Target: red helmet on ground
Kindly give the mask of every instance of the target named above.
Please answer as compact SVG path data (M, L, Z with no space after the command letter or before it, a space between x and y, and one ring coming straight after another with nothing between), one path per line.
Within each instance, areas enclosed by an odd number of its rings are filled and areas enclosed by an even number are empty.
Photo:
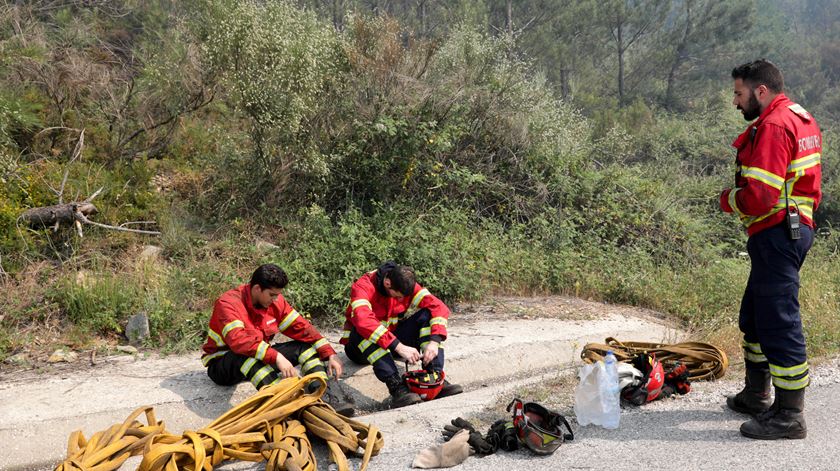
M626 400L636 405L640 405L655 400L660 396L665 380L665 374L662 364L656 359L655 355L639 354L633 360L633 366L644 374L638 385L629 387L622 392L622 397Z
M403 374L403 378L410 391L417 394L425 401L434 399L440 392L444 385L444 381L445 375L443 371L430 371L420 370L407 371Z

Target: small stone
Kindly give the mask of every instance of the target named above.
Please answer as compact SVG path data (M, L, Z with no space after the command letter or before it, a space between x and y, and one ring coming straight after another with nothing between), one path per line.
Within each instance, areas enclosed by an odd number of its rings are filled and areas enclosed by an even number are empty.
M255 245L257 250L262 251L266 251L275 250L279 248L280 247L276 245L266 241L260 240L258 240Z
M69 363L75 362L78 358L78 353L71 351L62 349L58 349L51 355L47 361L50 363L66 362Z
M5 361L10 364L13 364L18 366L22 366L28 364L28 356L24 353L21 352L11 356L6 359Z
M158 259L162 251L161 247L153 245L145 245L142 250L140 254L140 260L145 261L154 261Z
M138 353L138 349L133 346L129 345L121 345L116 347L117 351L118 351L129 354L136 354Z
M142 345L143 341L150 336L150 330L148 318L145 312L141 312L134 315L129 318L125 329L125 333L131 345L136 346Z

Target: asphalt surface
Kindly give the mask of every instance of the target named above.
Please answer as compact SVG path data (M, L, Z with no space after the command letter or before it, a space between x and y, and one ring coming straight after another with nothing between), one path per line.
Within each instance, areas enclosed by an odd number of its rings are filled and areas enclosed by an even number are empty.
M737 392L739 384L732 380L714 383L695 383L693 391L684 397L652 403L639 408L623 410L618 430L608 430L592 425L584 427L573 426L576 435L574 440L565 443L551 456L536 456L527 451L502 452L486 457L470 457L462 464L451 469L459 471L496 469L501 470L558 470L562 469L589 470L825 470L840 470L840 441L836 437L838 413L840 409L840 378L835 361L831 366L818 367L814 383L807 393L806 418L809 436L802 440L761 441L748 439L740 435L738 426L748 418L724 408L725 395ZM392 444L372 462L371 470L390 470L409 469L413 457L420 448ZM429 444L435 443L437 432L432 430L427 436Z

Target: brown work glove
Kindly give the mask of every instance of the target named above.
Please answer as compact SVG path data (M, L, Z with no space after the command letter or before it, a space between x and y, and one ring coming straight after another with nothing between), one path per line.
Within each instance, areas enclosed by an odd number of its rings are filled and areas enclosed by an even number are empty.
M471 453L471 448L468 442L470 435L468 430L464 429L455 434L450 440L445 443L427 448L420 451L415 457L412 464L412 468L445 468L454 466L463 462Z

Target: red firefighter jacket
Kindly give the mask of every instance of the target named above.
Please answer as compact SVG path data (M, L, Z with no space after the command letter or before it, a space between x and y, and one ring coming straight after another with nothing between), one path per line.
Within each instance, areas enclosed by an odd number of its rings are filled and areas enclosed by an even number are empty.
M226 292L215 302L209 325L207 342L203 346L202 362L206 366L211 360L224 354L229 350L242 355L256 358L267 364L275 364L278 352L271 347L269 342L279 331L291 339L312 344L316 349L320 358L325 360L335 353L329 343L310 322L297 312L281 295L266 309L258 309L252 305L250 284L246 284Z
M737 213L750 236L784 221L786 205L797 209L803 223L814 228L813 215L821 199L821 168L820 161L822 140L820 130L815 120L804 108L788 99L784 94L778 94L758 118L732 144L737 150L736 188L724 190L719 199L722 211ZM785 204L785 187L788 195L788 205Z
M387 262L377 270L367 273L358 279L351 287L350 302L345 312L346 320L341 343L347 345L351 329L355 329L361 337L379 345L383 349L394 348L399 342L393 333L399 320L410 316L420 309L429 309L431 313L430 334L432 339L441 342L447 337L447 325L450 311L444 303L419 284L415 285L413 295L400 298L389 297L382 284L383 277L396 265Z

